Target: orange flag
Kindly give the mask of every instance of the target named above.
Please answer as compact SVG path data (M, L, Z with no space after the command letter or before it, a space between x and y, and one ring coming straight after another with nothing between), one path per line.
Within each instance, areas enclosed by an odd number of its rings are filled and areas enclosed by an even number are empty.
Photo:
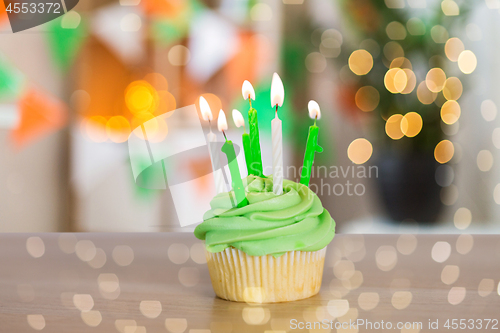
M63 127L67 121L67 107L64 103L49 95L34 88L29 88L23 95L18 102L18 106L20 114L20 121L18 126L11 133L11 138L16 148L20 149L46 135Z
M233 96L241 91L241 85L245 79L251 82L254 82L258 68L258 57L259 45L257 40L253 34L249 32L244 31L240 33L240 49L236 54L227 64L224 69L228 92Z
M147 15L155 16L163 16L172 18L177 16L181 11L186 6L187 2L186 0L182 1L162 0L142 0L140 3L144 10Z
M4 1L0 1L0 24L1 24L8 19L5 6Z

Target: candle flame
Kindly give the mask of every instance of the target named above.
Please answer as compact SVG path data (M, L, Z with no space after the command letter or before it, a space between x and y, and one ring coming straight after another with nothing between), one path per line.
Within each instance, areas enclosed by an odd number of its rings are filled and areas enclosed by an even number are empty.
M235 124L238 128L245 125L244 119L242 115L239 110L233 109L232 114L233 120Z
M273 108L277 105L281 107L283 103L284 99L284 89L283 84L278 74L274 73L273 75L271 87L271 105Z
M226 116L223 110L221 109L219 113L218 120L218 130L222 132L223 131L228 129L227 120L226 121Z
M247 80L246 79L243 83L242 88L242 94L244 99L247 100L250 96L250 99L255 100L255 91L251 83Z
M309 114L310 118L315 119L320 119L321 117L321 113L319 105L316 101L312 100L310 102L309 100L308 106Z
M209 105L206 99L202 96L200 96L199 101L200 110L202 115L202 118L206 121L211 121L213 120L213 116Z

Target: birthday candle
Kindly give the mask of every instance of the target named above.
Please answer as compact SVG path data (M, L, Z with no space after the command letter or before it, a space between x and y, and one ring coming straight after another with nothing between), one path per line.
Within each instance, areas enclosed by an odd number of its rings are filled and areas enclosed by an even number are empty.
M324 149L318 145L318 135L319 129L316 125L316 121L321 118L320 108L317 102L311 100L308 105L309 115L314 121L314 125L310 126L309 131L304 158L303 166L302 170L300 183L304 185L309 186L310 178L313 165L314 161L314 157L316 152L321 153Z
M243 117L239 111L235 109L233 109L232 114L234 123L238 128L242 126L243 126L244 132L242 135L242 140L245 158L247 169L248 174L250 174L252 160L251 153L251 147L250 138L248 134L246 132L245 123Z
M245 191L241 177L233 143L229 139L228 141L224 131L227 130L227 123L225 113L220 109L218 120L218 128L224 135L226 141L222 147L221 151L226 154L231 175L232 186L236 199L237 207L243 207L249 204L245 194Z
M283 162L282 131L282 122L278 116L278 107L283 105L284 97L284 89L283 84L278 74L274 72L271 87L271 106L276 108L275 111L275 117L272 121L272 139L273 173L273 193L279 195L283 194Z
M217 148L217 140L216 135L212 132L211 123L213 119L212 113L208 103L205 98L201 96L199 101L200 109L202 116L205 121L209 121L210 125L210 131L207 136L207 138L209 149L209 153L213 170L214 181L217 194L228 191L227 190L224 182L222 170L220 165L219 152Z
M252 99L255 100L255 92L253 87L249 81L245 80L242 87L242 92L243 98L249 100L250 108L248 112L251 147L252 156L251 169L249 173L259 176L263 176L263 171L261 153L258 123L257 111L252 107L251 102Z

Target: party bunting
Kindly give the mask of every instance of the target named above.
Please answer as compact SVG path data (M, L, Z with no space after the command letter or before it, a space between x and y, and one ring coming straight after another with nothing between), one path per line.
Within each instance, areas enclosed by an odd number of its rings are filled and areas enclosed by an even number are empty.
M259 45L258 40L251 32L240 32L239 35L240 44L241 46L236 54L227 64L224 69L224 73L226 77L226 88L230 95L239 95L241 85L244 80L248 80L251 82L255 82L256 74L258 72L258 68L264 64L257 63L259 59L258 55Z
M3 1L0 1L0 24L1 24L7 20L8 18L6 11L5 6Z
M91 27L92 33L106 45L113 52L127 64L135 64L141 60L144 54L144 33L140 28L142 25L142 14L137 6L121 6L118 4L114 4L105 7L96 12L92 20ZM139 19L141 23L138 29Z
M65 104L53 97L30 86L22 96L19 101L20 121L18 127L11 131L11 138L16 148L20 149L40 138L63 127L67 121L67 108Z
M146 12L152 19L151 30L151 34L154 40L166 46L174 44L187 36L190 28L191 22L197 14L204 10L205 7L197 0L191 0L189 1L183 1L176 9L177 15L173 15L169 12L161 9L154 11L148 9ZM144 6L149 6L148 3L157 1L143 1Z
M86 35L86 26L84 21L82 21L80 15L75 12L71 12L63 16L50 22L46 25L49 33L46 34L56 64L63 70L67 70L73 62L85 39Z
M238 32L236 27L218 14L209 10L205 10L194 18L191 26L189 43L188 47L191 52L191 59L187 66L187 70L190 75L200 83L204 83L225 65L237 52L240 46Z
M25 77L20 71L15 68L0 55L0 100L5 101L5 100L10 101L15 100L20 95L24 85L25 81Z

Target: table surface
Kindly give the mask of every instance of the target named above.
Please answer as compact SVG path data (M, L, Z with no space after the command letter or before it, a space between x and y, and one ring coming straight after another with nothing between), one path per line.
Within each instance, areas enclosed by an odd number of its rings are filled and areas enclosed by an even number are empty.
M485 330L487 319L500 319L500 298L497 289L500 278L500 244L498 236L482 235L337 235L328 247L321 291L315 297L295 302L260 305L225 301L216 297L212 289L201 242L189 233L121 234L0 234L0 332L11 332L97 332L143 333L148 332L198 333L283 332L370 332L378 325L393 325L391 332L430 332L429 323L438 321L439 331L452 331L445 328L446 320L458 319L473 328L464 331L488 331L496 327L493 320ZM417 323L422 322L422 329L398 329L398 323ZM350 321L360 323L359 327L337 326ZM373 329L360 322L371 322Z

